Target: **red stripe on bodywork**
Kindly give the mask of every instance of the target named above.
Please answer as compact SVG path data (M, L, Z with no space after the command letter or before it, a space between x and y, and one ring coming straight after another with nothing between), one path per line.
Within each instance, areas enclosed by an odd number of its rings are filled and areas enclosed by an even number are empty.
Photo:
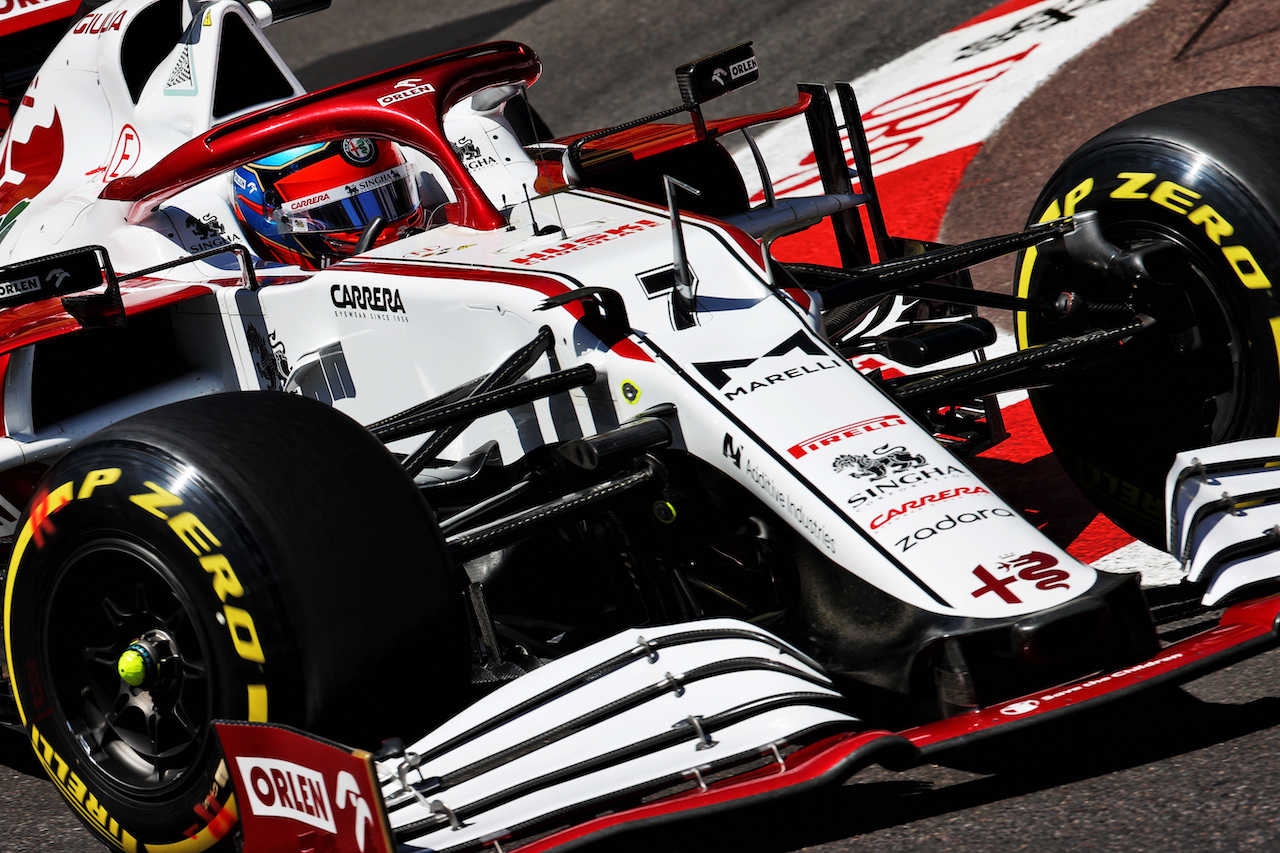
M517 848L522 853L542 853L570 842L626 824L649 821L759 797L790 787L823 781L823 777L833 775L838 779L860 768L856 765L849 767L849 758L859 751L882 741L887 745L901 745L901 737L886 731L870 731L833 736L788 755L784 765L774 764L709 785L706 790L696 789L645 805L590 820ZM868 755L862 764L870 764L876 757Z
M1012 723L1061 712L1120 691L1133 689L1162 676L1180 675L1184 679L1192 676L1177 671L1210 663L1210 658L1228 652L1246 642L1260 640L1273 635L1277 618L1280 614L1280 594L1236 605L1224 613L1217 627L1166 647L1149 660L1111 673L1094 676L989 707L903 731L903 735L919 748L936 747L952 740L981 733L987 734Z
M81 325L63 310L60 299L48 299L26 305L18 306L0 311L0 338L3 342L3 352L7 353L30 344L82 329ZM212 287L205 284L191 284L168 293L152 293L149 288L174 282L155 279L139 279L121 286L126 315L133 315L156 309L212 292ZM239 284L238 280L229 283Z
M548 297L570 292L572 288L560 281L542 276L511 271L457 267L420 265L406 262L367 260L363 261L344 261L330 268L336 271L373 273L400 276L487 282L515 286L536 291ZM652 358L629 336L610 341L593 327L580 302L574 301L561 306L597 336L617 355L634 360L652 362Z
M62 0L62 2L48 3L33 11L0 17L0 37L32 28L39 25L62 19L71 20L80 4L80 0ZM30 5L30 0L18 4L19 8Z

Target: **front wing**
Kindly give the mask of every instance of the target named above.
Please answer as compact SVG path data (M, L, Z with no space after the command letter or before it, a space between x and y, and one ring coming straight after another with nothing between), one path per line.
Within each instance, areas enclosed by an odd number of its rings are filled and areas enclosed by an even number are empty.
M216 725L238 787L246 853L312 849L346 853L389 853L411 849L520 851L541 853L637 827L741 807L839 782L873 762L900 770L946 749L1087 708L1157 685L1181 683L1277 644L1280 594L1231 606L1215 627L1165 647L1147 661L899 732L868 728L846 712L833 685L811 660L766 631L734 620L715 620L624 632L550 664L490 694L411 747L375 757L281 727L236 723Z

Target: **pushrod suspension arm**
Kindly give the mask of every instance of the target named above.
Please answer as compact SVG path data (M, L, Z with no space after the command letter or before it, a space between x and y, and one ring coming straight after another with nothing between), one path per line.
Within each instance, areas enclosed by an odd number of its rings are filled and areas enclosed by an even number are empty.
M384 425L370 427L370 432L383 443L460 423L469 423L480 417L498 412L594 382L596 378L596 370L591 364L584 364L488 392L475 395L454 403L441 405L419 413L406 416L397 415Z

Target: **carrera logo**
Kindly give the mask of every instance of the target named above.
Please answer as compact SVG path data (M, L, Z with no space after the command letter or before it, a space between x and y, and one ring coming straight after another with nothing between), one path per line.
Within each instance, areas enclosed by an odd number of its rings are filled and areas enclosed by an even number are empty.
M380 97L376 100L380 106L387 106L394 103L420 96L424 94L435 92L434 85L427 83L422 83L420 78L410 78L396 83L396 91Z
M808 454L835 443L877 430L906 424L902 415L891 414L864 420L840 427L805 440L789 448L788 452L797 460Z
M337 308L355 309L385 313L407 313L398 289L362 286L332 285L330 291L332 304Z
M524 265L533 265L603 243L607 242L652 228L658 227L659 223L655 221L644 219L615 228L574 239L556 246L547 248L523 257L512 259L513 263Z
M331 196L326 192L314 195L304 199L287 202L282 206L290 212L295 212L329 201Z
M869 527L874 530L893 520L914 510L922 508L929 504L935 503L966 495L991 494L986 488L979 486L973 487L960 487L949 489L909 501L874 518Z
M287 818L336 834L337 830L328 791L322 774L314 770L285 760L261 757L236 757L241 777L248 780L245 792L247 804L254 815Z

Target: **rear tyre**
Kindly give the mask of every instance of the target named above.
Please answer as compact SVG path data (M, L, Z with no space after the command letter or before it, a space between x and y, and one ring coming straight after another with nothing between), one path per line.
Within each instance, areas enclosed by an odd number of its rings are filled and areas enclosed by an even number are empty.
M1124 345L1118 358L1104 367L1032 393L1033 405L1051 445L1076 483L1110 517L1138 539L1164 545L1163 479L1177 451L1243 438L1277 434L1280 423L1280 308L1272 284L1280 285L1280 170L1272 150L1280 136L1280 88L1247 88L1200 95L1157 108L1127 120L1086 143L1059 168L1037 200L1032 222L1095 209L1107 240L1125 250L1153 250L1148 268L1159 283L1145 282L1135 288L1069 263L1064 256L1047 257L1029 249L1020 260L1019 294L1046 300L1070 290L1090 301L1130 301L1137 310L1156 319L1157 326ZM1066 321L1031 314L1019 316L1019 343L1023 348L1119 321L1095 313Z
M260 392L197 399L158 409L108 428L67 455L48 473L23 521L6 581L5 636L20 713L39 759L84 823L119 849L201 851L226 842L235 823L234 794L211 722L221 718L286 723L354 745L375 747L383 737L414 737L458 708L465 696L469 670L468 641L457 579L430 511L409 478L367 431L329 407L297 396ZM430 685L430 693L413 695L417 684Z

